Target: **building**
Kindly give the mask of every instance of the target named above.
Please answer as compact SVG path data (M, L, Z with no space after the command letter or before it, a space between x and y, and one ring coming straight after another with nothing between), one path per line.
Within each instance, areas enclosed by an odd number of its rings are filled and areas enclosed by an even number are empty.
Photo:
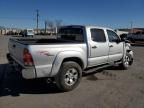
M4 34L4 30L5 28L1 26L0 27L0 35L3 35Z
M130 30L131 29L117 29L115 30L118 35L127 34L129 34Z
M117 29L115 30L118 35L125 34L144 34L144 28L133 28L131 29Z
M15 28L0 28L0 35L18 35L21 31L21 29Z
M144 34L144 28L135 28L131 29L129 33L138 34Z

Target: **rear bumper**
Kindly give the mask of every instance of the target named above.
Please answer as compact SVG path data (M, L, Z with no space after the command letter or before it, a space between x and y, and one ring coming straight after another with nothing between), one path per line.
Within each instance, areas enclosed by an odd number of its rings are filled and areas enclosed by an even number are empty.
M36 78L36 72L34 67L26 67L20 63L13 57L12 57L8 52L7 57L9 64L11 64L14 68L16 71L21 72L23 78L28 79L32 79Z
M32 79L36 78L36 75L35 68L31 67L32 68L23 68L22 70L22 74L23 78L28 79Z

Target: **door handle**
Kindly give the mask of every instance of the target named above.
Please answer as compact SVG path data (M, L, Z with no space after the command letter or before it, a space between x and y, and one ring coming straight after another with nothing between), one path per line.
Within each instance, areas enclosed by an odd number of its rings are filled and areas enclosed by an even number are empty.
M92 48L97 48L97 46L92 46Z
M113 45L108 46L111 47L113 47Z

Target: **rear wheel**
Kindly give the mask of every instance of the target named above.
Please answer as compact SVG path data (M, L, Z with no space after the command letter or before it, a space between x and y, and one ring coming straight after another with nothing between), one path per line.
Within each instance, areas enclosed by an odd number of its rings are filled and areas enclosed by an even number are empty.
M82 75L82 70L78 63L71 61L67 61L69 62L64 62L61 67L59 72L57 76L56 74L55 80L57 85L60 90L64 91L68 91L72 90L78 86L80 82Z

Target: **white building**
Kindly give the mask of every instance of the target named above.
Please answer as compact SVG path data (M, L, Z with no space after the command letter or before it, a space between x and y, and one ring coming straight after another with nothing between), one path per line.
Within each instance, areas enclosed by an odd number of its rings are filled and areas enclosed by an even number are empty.
M19 34L21 31L21 29L13 28L0 28L0 35L6 35L10 33L12 33Z
M117 29L115 30L118 35L124 34L128 34L130 30L131 29Z

